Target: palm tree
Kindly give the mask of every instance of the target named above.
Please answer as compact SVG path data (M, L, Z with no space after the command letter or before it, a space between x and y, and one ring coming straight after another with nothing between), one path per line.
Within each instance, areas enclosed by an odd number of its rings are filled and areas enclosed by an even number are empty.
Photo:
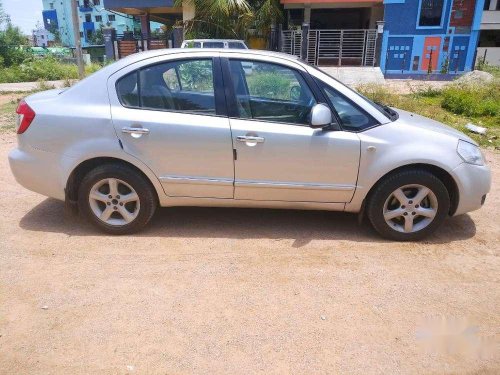
M194 19L184 22L186 33L189 38L231 38L246 39L249 29L254 28L265 36L272 23L275 24L282 19L282 12L279 4L279 0L175 0L175 6L182 6L182 2L193 5L195 9L195 15Z

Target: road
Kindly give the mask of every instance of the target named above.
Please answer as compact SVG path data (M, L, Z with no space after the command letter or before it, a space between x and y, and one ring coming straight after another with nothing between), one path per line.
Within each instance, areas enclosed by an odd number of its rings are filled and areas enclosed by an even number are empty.
M366 225L358 226L356 216L339 213L240 209L179 208L161 209L147 230L135 236L114 237L100 234L77 217L65 214L62 203L25 190L15 182L8 167L7 152L16 145L14 135L0 132L0 299L0 374L105 374L150 373L173 374L239 373L358 374L419 374L423 373L492 374L500 372L499 336L500 318L500 188L495 184L482 210L448 220L441 231L423 243L392 243L381 239ZM486 152L496 182L500 179L500 153Z

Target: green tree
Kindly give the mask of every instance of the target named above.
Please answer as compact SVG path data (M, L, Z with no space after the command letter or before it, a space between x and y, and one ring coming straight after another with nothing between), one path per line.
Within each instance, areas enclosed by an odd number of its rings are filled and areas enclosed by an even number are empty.
M4 11L0 0L0 65L8 67L12 65L18 64L25 60L28 54L23 50L22 46L26 45L26 38L18 27L12 25L10 18Z
M102 24L101 23L99 29L95 30L91 35L89 40L90 44L95 45L104 45L104 38L103 29L104 25Z
M1 29L6 25L10 23L10 19L9 15L6 14L3 8L3 5L1 0L0 1L0 29Z
M232 38L245 39L248 34L248 30L254 28L258 30L260 34L267 35L272 25L282 20L282 11L278 0L175 0L176 6L181 6L183 1L194 6L195 10L195 15L194 19L184 22L188 37L193 38Z

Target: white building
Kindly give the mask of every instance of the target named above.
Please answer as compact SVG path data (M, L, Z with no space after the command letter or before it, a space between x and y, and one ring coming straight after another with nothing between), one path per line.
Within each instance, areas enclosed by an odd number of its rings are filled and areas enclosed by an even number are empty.
M54 36L47 30L41 27L38 28L32 31L33 45L33 46L38 47L49 47L49 42L55 41L54 40Z
M492 65L500 66L500 0L485 0L483 13L480 26L480 34L479 45L477 51L477 57L479 61L485 58L486 62Z

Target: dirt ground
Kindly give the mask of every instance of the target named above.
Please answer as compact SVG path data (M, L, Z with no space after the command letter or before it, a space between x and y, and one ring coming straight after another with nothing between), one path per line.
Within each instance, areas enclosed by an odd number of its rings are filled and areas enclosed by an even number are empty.
M0 273L0 374L108 374L147 373L176 374L236 373L359 374L492 374L500 372L500 226L499 222L500 188L496 183L482 210L448 220L438 234L423 243L391 243L381 239L366 225L358 226L356 216L341 213L238 209L162 208L146 231L134 236L116 237L102 235L80 219L64 214L63 203L28 191L16 184L8 166L7 152L15 146L15 136L6 133L0 134ZM500 154L486 153L496 181L500 180Z

